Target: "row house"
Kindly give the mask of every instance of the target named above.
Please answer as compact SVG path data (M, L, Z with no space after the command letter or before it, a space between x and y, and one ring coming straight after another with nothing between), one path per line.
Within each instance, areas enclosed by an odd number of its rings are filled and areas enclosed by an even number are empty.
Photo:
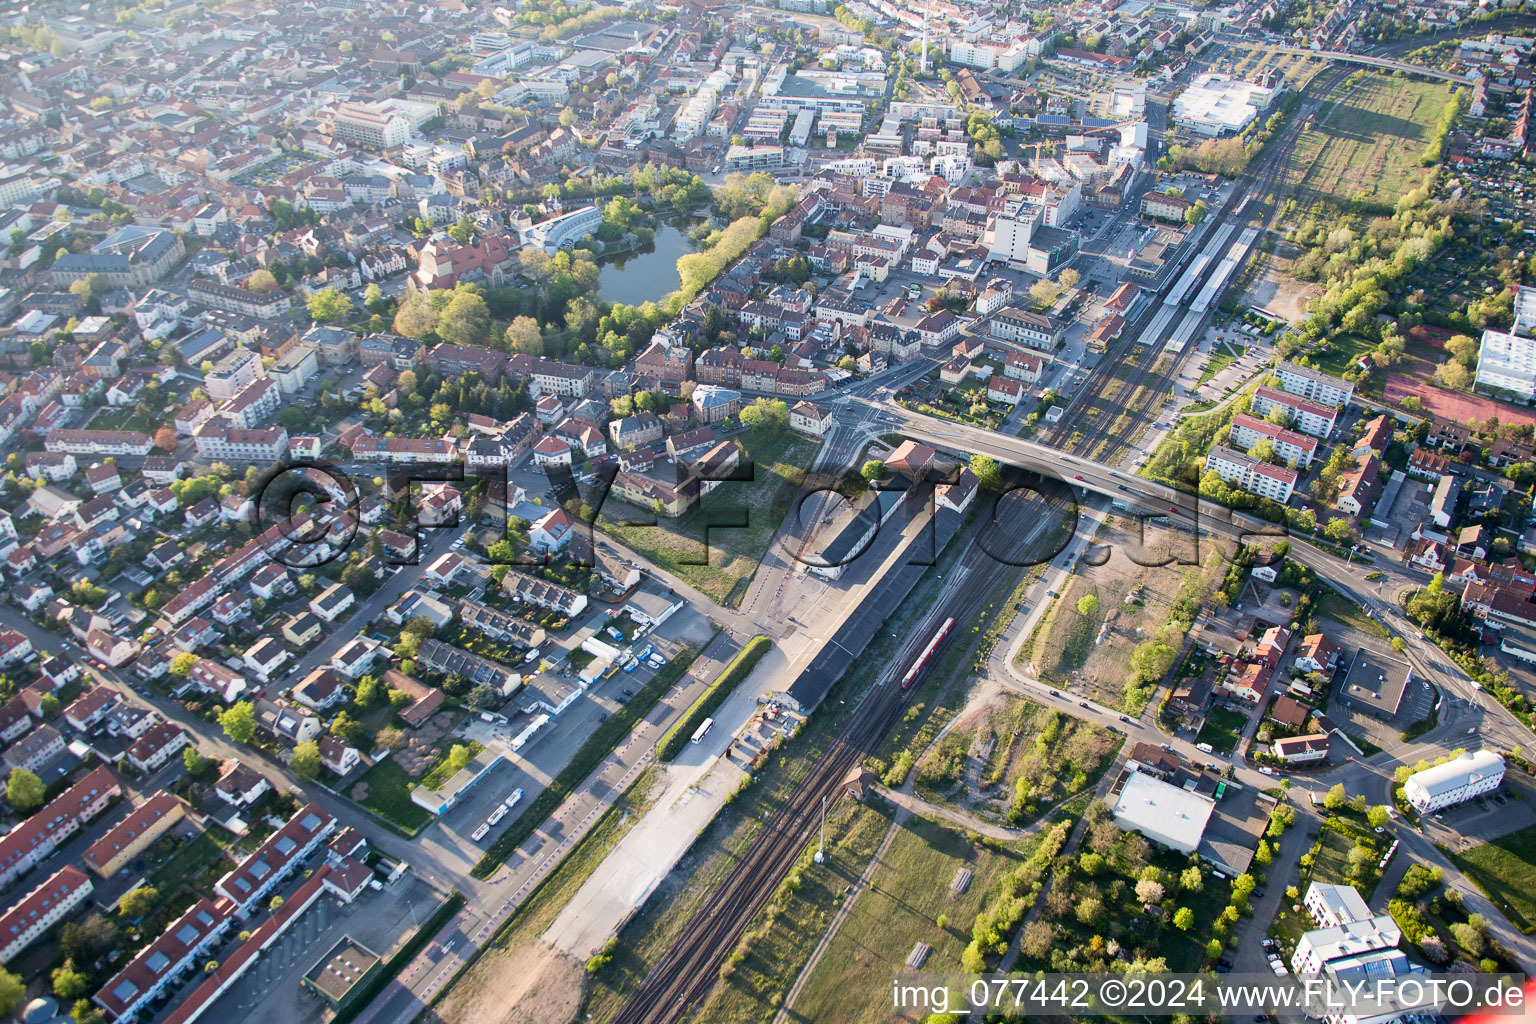
M256 910L261 900L265 897L327 839L336 828L336 819L312 802L300 810L257 849L215 884L215 891L232 901L239 916L247 917Z
M66 865L41 885L29 893L0 917L0 962L9 963L58 924L70 918L94 889L88 875L72 865Z
M93 996L92 1000L113 1024L127 1024L152 1007L155 1000L178 984L211 952L226 933L232 920L229 904L202 897L152 942L141 950Z

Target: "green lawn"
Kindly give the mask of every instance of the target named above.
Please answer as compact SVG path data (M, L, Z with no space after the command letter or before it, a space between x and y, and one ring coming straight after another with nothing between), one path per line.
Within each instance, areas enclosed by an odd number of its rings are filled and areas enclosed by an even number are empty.
M1197 738L1197 742L1209 743L1217 753L1230 754L1236 747L1247 721L1241 714L1222 708L1214 708L1209 712Z
M410 793L415 782L394 758L386 758L375 763L353 786L367 784L367 794L359 803L383 820L409 833L415 833L431 821L432 813L411 801Z
M597 520L597 527L721 603L735 605L790 510L804 474L814 459L819 443L786 430L761 428L736 436L745 450L743 465L753 465L752 482L724 482L697 507L674 519L655 516L610 496ZM654 525L644 522L655 517Z
M1315 613L1327 617L1371 635L1384 639L1390 635L1388 630L1377 620L1366 615L1361 607L1348 601L1330 587L1320 586L1314 604Z
M1348 333L1335 335L1326 342L1327 351L1315 351L1309 354L1310 361L1319 369L1329 374L1340 375L1354 366L1360 357L1375 349L1375 344L1358 335Z
M1370 899L1380 878L1376 865L1385 848L1380 839L1358 818L1351 820L1335 816L1329 818L1322 828L1312 853L1314 860L1309 871L1304 874L1300 888L1304 892L1311 881L1334 884L1350 884L1357 888L1364 899ZM1358 840L1370 850L1372 855L1355 876L1350 870L1349 855Z
M143 858L149 863L145 878L148 884L158 890L163 898L168 898L184 884L194 884L203 873L218 874L211 870L220 863L224 855L224 850L209 832L205 831L178 848L171 849L174 840L162 839Z
M1301 171L1296 193L1302 207L1320 199L1342 204L1359 201L1391 209L1403 194L1424 183L1432 171L1418 163L1452 92L1446 83L1413 80L1372 73L1367 75L1359 87L1343 93L1341 101L1325 105L1298 141L1291 166Z
M959 972L961 954L969 941L971 925L1000 874L1022 863L1028 843L1012 849L977 845L957 829L915 816L901 827L871 881L826 951L796 1003L791 1017L813 1021L837 1021L841 1024L874 1024L892 1019L888 990L868 983L871 978L897 974L917 942L925 942L933 949L924 965L924 971ZM964 894L952 897L950 886L960 868L970 869L974 874ZM802 958L817 932L797 936Z
M1530 826L1491 842L1478 845L1463 854L1441 849L1460 869L1464 871L1522 932L1529 933L1536 930L1536 826Z

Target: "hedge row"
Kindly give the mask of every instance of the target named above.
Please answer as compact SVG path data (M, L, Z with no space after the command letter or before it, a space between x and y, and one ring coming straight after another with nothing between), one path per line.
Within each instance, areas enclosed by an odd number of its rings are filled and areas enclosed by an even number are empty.
M773 646L766 636L759 635L753 638L723 670L717 678L663 737L658 745L656 756L659 761L669 761L677 755L702 722L713 714L741 680L745 679L757 662Z

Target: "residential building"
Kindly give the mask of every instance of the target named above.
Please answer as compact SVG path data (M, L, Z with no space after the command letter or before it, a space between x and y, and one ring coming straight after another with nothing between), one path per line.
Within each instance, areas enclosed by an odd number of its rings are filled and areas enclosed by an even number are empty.
M1215 472L1226 482L1251 493L1267 497L1283 504L1289 501L1299 477L1296 471L1256 459L1240 451L1218 445L1211 448L1206 461L1206 472Z
M41 885L30 892L0 917L0 963L9 963L56 925L68 919L94 889L88 876L73 865L66 865Z

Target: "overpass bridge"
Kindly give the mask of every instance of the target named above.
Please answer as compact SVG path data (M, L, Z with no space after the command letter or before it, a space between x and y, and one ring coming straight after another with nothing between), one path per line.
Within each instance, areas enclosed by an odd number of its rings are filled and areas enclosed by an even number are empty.
M1307 56L1389 70L1415 74L1456 84L1473 85L1475 80L1469 76L1456 74L1438 69L1426 67L1387 57L1333 50L1314 50L1296 47L1274 47L1275 52L1294 55Z

